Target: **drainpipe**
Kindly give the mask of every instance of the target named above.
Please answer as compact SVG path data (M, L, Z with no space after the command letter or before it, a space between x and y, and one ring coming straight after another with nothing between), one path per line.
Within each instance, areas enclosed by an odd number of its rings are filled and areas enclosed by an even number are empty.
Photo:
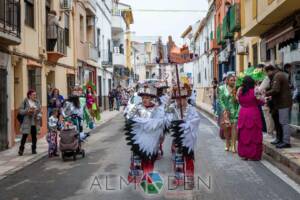
M72 7L72 15L73 21L72 19L73 25L73 61L74 67L75 79L75 83L78 83L79 79L78 81L78 77L77 70L78 72L77 65L77 41L76 43L77 33L76 35L77 31L76 31L77 29L75 21L76 23L76 9L77 1L73 1L74 3Z

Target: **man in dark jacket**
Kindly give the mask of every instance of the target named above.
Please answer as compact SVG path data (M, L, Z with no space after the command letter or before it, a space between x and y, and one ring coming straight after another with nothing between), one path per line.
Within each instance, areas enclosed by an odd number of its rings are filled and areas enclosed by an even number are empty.
M271 100L272 104L272 116L274 120L275 124L276 132L276 140L270 143L276 145L277 148L291 148L290 142L290 138L289 117L290 111L292 104L292 93L290 88L288 79L285 73L281 71L277 68L271 65L270 65L265 68L265 72L266 71L271 81L271 88L266 92L266 96Z

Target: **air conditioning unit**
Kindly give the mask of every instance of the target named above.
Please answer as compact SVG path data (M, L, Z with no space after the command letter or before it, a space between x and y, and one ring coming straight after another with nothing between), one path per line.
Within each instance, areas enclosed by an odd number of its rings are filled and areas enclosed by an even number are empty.
M72 8L73 0L61 0L61 9L64 10L71 10Z
M244 55L248 54L248 49L246 45L245 46L244 41L238 41L236 44L236 50L238 55Z

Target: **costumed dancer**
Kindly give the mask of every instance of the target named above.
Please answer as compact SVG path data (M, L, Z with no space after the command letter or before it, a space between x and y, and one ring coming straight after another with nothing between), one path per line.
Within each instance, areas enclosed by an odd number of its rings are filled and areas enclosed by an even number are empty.
M160 81L156 83L155 86L157 89L157 96L159 103L161 107L164 111L167 111L167 109L170 104L170 98L167 91L169 87L168 86L167 82L163 81ZM163 155L163 145L165 138L166 133L170 132L169 131L169 124L171 123L166 123L164 130L164 132L160 139L159 152L159 157L160 159Z
M197 140L198 129L200 121L200 115L197 111L195 107L188 103L188 98L191 94L190 86L186 84L181 87L180 96L179 93L178 86L173 88L172 95L172 99L176 99L176 102L170 106L173 114L172 119L171 128L173 140L172 149L173 159L174 163L175 179L175 184L180 185L187 183L187 186L193 188L194 184L194 150ZM180 115L182 111L182 116Z
M85 119L86 119L86 117L91 117L89 118L91 119L87 118L89 121L88 120L88 124L91 129L94 125L95 118L98 122L100 119L100 109L98 105L97 106L96 93L96 87L92 82L88 82L83 88L86 92L85 95L85 99L82 98L83 97L83 93L81 96L81 99L80 100L82 105L83 103L86 108L85 111L86 112L88 111L89 115L90 116L85 116ZM86 113L85 113L85 115L88 114Z
M226 144L225 151L231 151L236 154L237 149L236 145L237 137L237 125L238 113L239 105L236 98L236 87L235 82L236 80L234 75L230 74L229 74L226 79L226 83L223 85L219 87L219 101L221 109L222 116L221 121L221 127L222 127L224 131L224 135L226 140Z
M131 146L132 153L130 171L128 177L128 182L139 182L139 180L143 174L147 174L152 172L154 168L154 163L157 158L159 147L159 141L164 129L164 110L153 102L155 97L157 93L156 88L151 85L145 85L139 90L138 95L142 97L142 103L136 105L128 114L130 119L126 121L125 131L126 139L130 142L126 143Z

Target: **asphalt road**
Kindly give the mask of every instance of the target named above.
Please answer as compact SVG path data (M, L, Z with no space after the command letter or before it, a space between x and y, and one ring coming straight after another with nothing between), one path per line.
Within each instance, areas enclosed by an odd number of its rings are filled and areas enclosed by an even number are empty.
M130 152L123 135L123 120L122 116L118 116L104 126L96 133L91 136L85 147L87 153L86 158L75 161L71 161L64 162L59 158L50 159L46 158L42 159L0 182L0 200L88 200L92 199L111 200L137 200L149 198L152 199L191 199L196 200L200 199L237 200L293 200L300 199L300 194L287 184L275 175L260 162L246 161L241 160L238 155L225 152L223 142L219 139L216 127L203 117L199 130L199 135L196 154L196 188L192 191L182 188L174 188L170 181L173 175L171 162L170 147L171 139L167 136L164 147L165 153L164 158L156 162L156 170L162 177L164 181L164 185L160 194L148 196L142 191L140 187L132 184L128 185L126 183L128 172Z

